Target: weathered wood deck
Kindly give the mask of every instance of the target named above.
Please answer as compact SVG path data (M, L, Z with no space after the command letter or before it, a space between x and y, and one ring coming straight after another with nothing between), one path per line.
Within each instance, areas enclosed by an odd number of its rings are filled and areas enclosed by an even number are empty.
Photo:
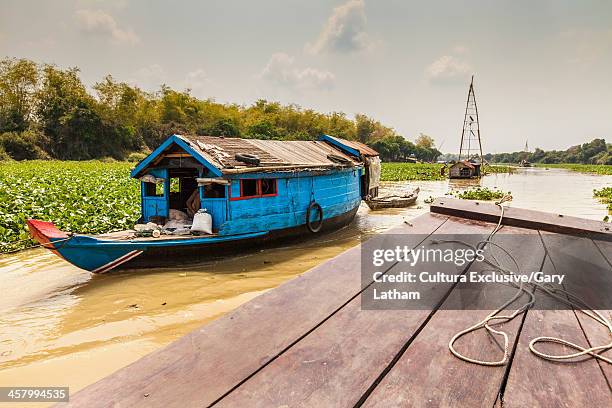
M396 310L374 311L361 309L360 248L356 247L243 305L234 311L76 393L67 405L77 407L294 407L299 407L494 406L515 407L612 406L612 366L593 359L570 363L555 363L535 357L528 349L529 340L542 335L558 335L581 344L606 344L610 337L603 328L573 310L530 310L502 327L510 336L510 364L490 368L467 363L452 356L448 349L448 341L456 332L473 324L489 313L484 310ZM504 234L536 234L541 244L534 246L532 240L515 240L510 249L517 255L525 269L551 271L572 276L572 282L580 282L581 266L585 263L602 269L607 282L612 283L612 241L604 223L511 208L502 230ZM401 244L423 245L423 235L462 233L488 234L493 228L499 210L491 204L476 204L445 199L434 202L431 212L393 230L392 234L404 234ZM457 346L469 349L470 355L486 359L501 353L492 338L480 332ZM456 295L455 284L442 285L436 292L441 304L451 302ZM508 297L497 287L483 285L480 296ZM596 239L573 235L587 233L598 233ZM559 353L570 351L559 346L553 350Z

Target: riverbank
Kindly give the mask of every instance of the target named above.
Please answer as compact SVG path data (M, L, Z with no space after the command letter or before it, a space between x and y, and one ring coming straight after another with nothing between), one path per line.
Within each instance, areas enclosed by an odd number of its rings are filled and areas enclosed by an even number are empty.
M583 173L589 173L603 175L612 175L612 165L601 165L581 164L565 163L557 164L553 164L535 163L534 166L541 168L560 168Z
M447 179L447 170L443 175L441 170L446 165L435 163L382 163L381 181L428 181L443 180ZM515 170L512 166L502 165L492 165L484 167L484 174L503 173L510 173Z

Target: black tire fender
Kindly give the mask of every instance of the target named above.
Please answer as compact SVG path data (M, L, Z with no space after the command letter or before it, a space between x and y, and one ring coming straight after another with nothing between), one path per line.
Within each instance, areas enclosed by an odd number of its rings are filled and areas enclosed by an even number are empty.
M322 229L323 225L323 211L321 206L317 202L312 202L309 206L306 213L306 225L309 231L313 233L317 233ZM318 217L318 222L314 223L311 220L311 215L313 210L318 212L319 216Z
M244 163L253 165L257 166L261 163L260 157L254 154L244 153L240 153L242 154L236 154L235 157L236 160Z

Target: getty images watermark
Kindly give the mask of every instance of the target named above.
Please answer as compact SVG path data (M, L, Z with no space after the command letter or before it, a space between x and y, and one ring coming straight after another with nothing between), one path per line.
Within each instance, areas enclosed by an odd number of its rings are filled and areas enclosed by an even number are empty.
M603 278L611 272L600 270L596 267L576 273L546 260L546 255L541 239L538 234L508 235L496 234L492 242L487 242L488 235L437 235L433 237L423 235L383 234L363 243L361 251L361 301L363 309L449 309L454 310L471 309L494 310L518 292L523 291L516 301L517 308L531 298L527 291L536 295L541 292L531 307L546 309L560 309L570 307L545 295L569 289L595 308L610 309L610 282Z

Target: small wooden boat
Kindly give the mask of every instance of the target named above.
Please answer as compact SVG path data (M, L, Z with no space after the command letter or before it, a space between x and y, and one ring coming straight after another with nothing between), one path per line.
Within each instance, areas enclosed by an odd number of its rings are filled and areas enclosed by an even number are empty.
M378 153L365 145L325 135L318 141L288 141L173 135L136 166L130 175L141 182L141 216L137 223L141 226L153 225L155 229L146 234L133 230L95 236L66 233L48 221L28 220L29 231L33 238L57 255L80 268L97 273L104 273L116 268L139 268L181 264L190 259L200 261L223 250L238 254L241 248L288 236L302 236L341 227L351 222L363 198L377 193L380 171ZM189 217L204 210L211 218L210 232L204 235L192 226ZM186 217L180 228L168 228L177 213Z
M378 197L371 199L364 200L371 210L376 210L390 208L402 208L410 206L414 204L417 200L420 190L418 187L411 192L405 195L401 196L397 195L393 195L382 197Z

